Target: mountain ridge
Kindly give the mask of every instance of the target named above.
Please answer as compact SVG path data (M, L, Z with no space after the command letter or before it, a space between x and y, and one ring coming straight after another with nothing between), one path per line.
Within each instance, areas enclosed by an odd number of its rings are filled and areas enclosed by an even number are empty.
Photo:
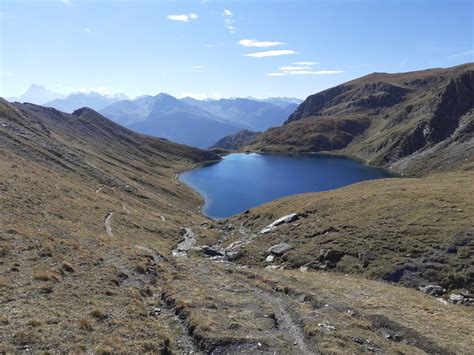
M155 96L143 96L135 100L119 101L104 108L100 112L113 120L139 132L155 136L160 136L181 143L206 148L213 144L217 139L228 134L239 130L239 127L223 121L220 117L215 116L196 107L191 106L167 94L162 93ZM197 136L196 132L201 132Z
M431 169L442 171L444 166L449 169L454 167L471 169L474 163L472 159L474 148L473 138L474 94L474 63L444 69L433 69L407 73L387 74L373 73L310 96L291 114L282 127L270 129L258 137L250 149L265 151L303 153L327 151L354 156L375 165L390 168L397 172L412 173L425 173Z

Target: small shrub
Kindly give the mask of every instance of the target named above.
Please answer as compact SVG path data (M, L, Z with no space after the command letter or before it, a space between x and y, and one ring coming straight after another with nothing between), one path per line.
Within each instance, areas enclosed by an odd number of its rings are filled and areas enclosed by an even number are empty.
M59 282L60 280L60 275L57 273L53 271L40 271L38 270L33 272L33 277L35 280L44 281L52 281Z
M27 322L27 324L28 326L37 327L41 326L43 324L40 320L36 319L33 319Z
M62 267L63 270L67 272L74 273L75 271L75 270L70 263L66 262L63 262Z
M19 346L24 346L35 343L37 339L33 333L29 332L19 331L21 332L18 332L13 336L12 343Z
M81 329L89 332L93 330L93 327L89 320L86 319L82 319L78 322L80 330Z
M95 309L91 311L90 315L94 318L100 321L104 321L107 317L107 314L101 310L97 309Z

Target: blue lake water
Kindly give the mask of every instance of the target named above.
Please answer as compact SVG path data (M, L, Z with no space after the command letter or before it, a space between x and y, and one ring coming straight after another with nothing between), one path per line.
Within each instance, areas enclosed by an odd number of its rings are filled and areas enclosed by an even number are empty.
M285 196L302 193L324 191L334 189L365 180L389 177L386 172L343 157L323 156L297 156L249 154L239 153L225 156L222 161L206 164L189 171L180 174L179 179L199 192L205 199L203 213L210 217L217 218L225 218L259 205Z

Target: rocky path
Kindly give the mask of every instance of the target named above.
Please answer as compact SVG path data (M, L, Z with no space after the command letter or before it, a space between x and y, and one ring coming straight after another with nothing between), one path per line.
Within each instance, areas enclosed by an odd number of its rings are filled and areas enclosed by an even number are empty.
M180 306L173 311L179 314L178 318L186 329L182 334L190 334L194 344L200 344L196 350L218 354L232 353L259 354L289 353L294 354L311 354L315 353L305 336L303 328L292 312L297 305L297 301L282 293L276 293L264 285L251 279L247 274L238 272L237 267L229 265L225 266L213 263L206 259L198 260L194 259L180 259L178 264L166 264L184 277L172 280L173 288L165 290L163 298L171 308L190 302L190 308ZM209 333L204 335L193 333L194 327L193 323L198 315L193 312L202 312L191 305L200 298L201 294L194 295L189 283L193 284L197 279L206 292L213 295L209 312L214 313L213 304L217 305L221 303L233 310L230 314L225 311L219 318L219 323L214 326L226 333L230 322L236 326L241 322L246 322L254 319L258 322L262 322L262 312L266 312L267 322L273 319L273 325L268 324L257 331L248 338L249 334L242 334L231 332L234 338L221 344L222 334ZM193 276L182 275L180 270L193 269ZM181 340L189 345L191 340L185 336ZM239 308L242 315L232 315ZM245 304L244 308L240 309L240 304ZM190 290L182 294L181 290ZM174 288L179 290L177 294Z
M193 232L191 228L185 228L182 230L183 238L183 239L172 252L173 257L174 256L183 257L187 257L188 255L188 251L192 248L196 241L196 237L194 232Z
M278 330L281 336L287 341L290 346L294 346L296 352L303 355L314 354L315 352L311 350L309 345L307 344L302 327L295 321L289 311L292 307L293 300L286 296L272 292L267 291L265 288L253 285L252 280L245 277L235 276L240 282L247 284L249 288L253 290L255 295L266 303L271 305L274 310L275 316L278 326Z

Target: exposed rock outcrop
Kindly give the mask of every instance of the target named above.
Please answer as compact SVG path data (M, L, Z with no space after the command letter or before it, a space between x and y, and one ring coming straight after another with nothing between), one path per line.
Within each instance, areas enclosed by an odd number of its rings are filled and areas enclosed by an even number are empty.
M358 157L373 164L393 169L394 171L414 174L457 169L472 169L474 165L474 63L468 63L457 67L396 74L375 73L309 96L288 119L282 127L272 128L256 138L250 148L268 152L307 152L336 151Z

